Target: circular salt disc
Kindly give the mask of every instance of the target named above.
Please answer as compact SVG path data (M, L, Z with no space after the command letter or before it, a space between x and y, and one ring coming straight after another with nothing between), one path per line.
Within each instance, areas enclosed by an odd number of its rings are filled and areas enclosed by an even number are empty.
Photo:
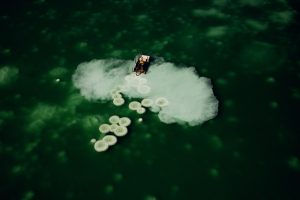
M160 97L155 100L155 104L160 107L164 107L168 105L169 103L167 99L163 97Z
M116 124L119 123L119 118L120 120L119 116L115 115L113 115L109 118L109 122L112 124Z
M129 126L131 124L131 120L127 117L122 117L121 119L120 117L119 124L122 126Z
M119 87L114 89L109 93L112 95L116 94L120 94L121 90L121 86Z
M89 141L94 144L97 140L94 138L93 138Z
M94 143L94 147L95 151L100 152L106 151L108 149L108 145L105 141L101 140L99 140Z
M146 109L142 107L141 107L137 109L137 113L140 114L141 114L145 113Z
M122 136L126 135L128 131L126 127L122 126L118 126L114 132L115 135L118 136Z
M141 108L141 104L140 103L136 101L133 101L129 103L129 109L132 110L137 110L140 106Z
M111 124L110 127L110 131L113 132L115 131L118 126L117 124Z
M114 99L118 98L122 98L122 95L119 93L114 93L116 94L112 94L112 98Z
M110 130L110 125L106 124L103 124L99 126L99 130L101 133L105 133L104 134L109 132Z
M146 98L141 101L141 105L145 107L151 107L153 104L153 100L151 99Z
M117 142L117 138L113 135L107 135L103 137L102 140L110 146L116 144Z
M116 98L113 100L113 104L117 106L120 106L124 104L125 102L126 101L122 98Z

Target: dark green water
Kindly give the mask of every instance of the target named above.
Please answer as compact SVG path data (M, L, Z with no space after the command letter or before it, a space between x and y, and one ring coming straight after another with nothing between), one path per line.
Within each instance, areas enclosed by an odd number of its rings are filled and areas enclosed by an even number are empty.
M34 1L2 1L0 8L0 93L0 198L5 200L54 199L128 199L136 200L195 199L213 200L217 199L236 200L246 199L277 200L299 199L299 178L300 166L298 117L300 94L299 47L300 43L299 18L296 1L280 0L265 0L157 1L118 0L114 1L57 1L38 0ZM87 102L73 86L71 78L78 64L85 61L110 58L131 59L141 51L164 57L168 61L188 66L195 66L199 75L211 78L214 86L214 91L220 103L218 116L200 126L192 127L161 123L155 113L147 112L142 123L137 122L138 115L125 108L117 108L110 102ZM89 139L99 136L98 125L115 113L133 118L128 135L120 139L117 144L104 153L96 153Z

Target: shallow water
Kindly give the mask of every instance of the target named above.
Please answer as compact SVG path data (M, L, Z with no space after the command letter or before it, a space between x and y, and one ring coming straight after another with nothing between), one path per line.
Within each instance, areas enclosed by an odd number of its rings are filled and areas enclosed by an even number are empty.
M6 2L1 3L0 64L0 155L1 162L0 179L0 199L133 199L150 200L171 199L297 199L297 189L300 166L298 146L299 130L296 120L300 97L299 84L300 80L299 63L299 17L294 1L280 0L269 1L251 0L240 0L233 4L230 0L192 1L139 1L132 0L120 1L77 1L56 3L44 0ZM72 76L78 64L95 59L132 59L141 52L157 55L182 67L194 66L199 76L211 77L215 95L219 101L219 112L217 117L199 126L193 126L161 123L155 113L147 112L143 116L143 122L138 122L139 115L125 107L116 107L109 101L90 102L85 99L73 85ZM96 152L89 140L100 137L98 127L114 114L131 117L132 121L128 134L118 140L117 144L104 153Z

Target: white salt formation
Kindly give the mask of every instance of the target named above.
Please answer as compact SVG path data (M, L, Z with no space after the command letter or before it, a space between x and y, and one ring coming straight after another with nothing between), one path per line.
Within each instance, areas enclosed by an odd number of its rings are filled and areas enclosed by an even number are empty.
M143 120L144 119L140 118L139 117L138 122L142 122Z
M115 136L111 135L107 135L103 137L102 140L106 143L107 143L108 146L111 146L117 143L117 138Z
M148 94L151 90L151 88L149 86L145 85L140 85L137 87L137 91L141 94Z
M112 98L114 99L118 98L122 98L122 95L119 93L114 93L116 94L112 94Z
M121 94L121 90L122 92L121 87L123 86L117 86L117 87L113 89L110 93L111 95L120 94ZM112 96L112 98L113 98L113 97Z
M95 143L96 141L96 139L94 138L90 140L91 143Z
M121 136L125 136L126 135L128 131L126 127L124 126L119 126L115 129L114 133L115 135L120 137Z
M118 106L124 105L125 100L117 94L121 93L129 98L142 98L155 100L154 104L151 105L144 102L142 105L149 108L152 112L158 112L160 120L165 123L171 123L176 122L181 124L186 122L190 125L198 125L216 116L218 109L218 101L214 96L210 79L203 77L199 77L196 73L194 67L185 68L176 66L172 63L164 63L151 65L147 74L138 76L133 73L128 75L134 65L134 61L129 61L110 59L105 60L94 60L90 62L80 64L73 76L74 85L79 89L81 94L89 100L104 100L113 99L113 103ZM140 103L131 102L128 109L135 110L143 110Z
M161 111L161 108L159 106L155 105L154 105L152 106L151 106L150 110L153 112L157 113Z
M123 117L119 119L119 122L120 126L129 126L131 124L131 120L127 117Z
M129 103L129 109L132 110L136 110L141 107L141 104L140 103L136 101L133 101Z
M125 102L126 101L122 98L116 98L114 99L113 100L113 104L117 106L120 106L124 104Z
M108 148L108 144L102 140L99 140L95 142L94 147L95 151L100 152L106 151Z
M117 124L111 124L110 127L110 132L114 132L118 126Z
M147 79L140 76L138 78L139 83L142 84L147 84Z
M80 93L89 100L96 100L100 99L103 100L107 100L111 98L111 91L116 88L116 86L120 85L123 81L121 77L125 77L128 72L129 67L132 66L132 61L128 61L112 59L107 59L103 60L95 60L88 62L80 64L77 69L72 78L75 86L80 89ZM122 66L122 68L118 67Z
M164 107L168 105L169 103L167 99L163 97L160 97L155 100L155 104L160 107Z
M109 118L109 122L112 124L116 124L119 123L120 118L118 117L120 116L114 115Z
M141 101L141 105L145 107L151 107L153 104L153 100L151 99L146 98Z
M110 125L106 124L103 124L99 126L99 131L104 134L108 133L110 130Z
M140 114L144 114L146 110L145 108L141 107L137 109L137 113Z

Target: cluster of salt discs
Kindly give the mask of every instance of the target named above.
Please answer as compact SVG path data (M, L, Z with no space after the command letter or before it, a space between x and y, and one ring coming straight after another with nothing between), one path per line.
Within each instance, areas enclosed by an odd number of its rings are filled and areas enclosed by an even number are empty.
M116 136L120 137L125 136L128 132L127 125L128 127L131 123L131 120L127 117L120 117L116 115L114 115L109 118L109 120L110 124L101 124L99 127L99 131L103 134L113 133L115 135L105 135L102 139L97 141L94 143L94 147L97 152L102 152L107 150L109 146L115 145L117 141L117 137Z
M155 101L149 98L144 98L141 102L135 101L130 102L129 105L129 109L131 110L135 110L138 114L142 114L145 113L146 109L145 108L157 107L159 108L167 106L169 103L167 99L163 97L158 97Z
M133 101L129 103L129 109L132 110L136 111L138 114L142 114L145 113L146 109L143 107L142 106L140 102L137 101Z
M116 137L113 135L107 135L102 138L102 139L95 141L94 146L95 151L100 152L106 151L109 147L110 146L111 146L117 143L117 137Z
M112 89L111 96L113 100L113 104L117 106L120 106L124 104L125 102L124 98L122 97L121 90L120 88L117 88L113 90Z

